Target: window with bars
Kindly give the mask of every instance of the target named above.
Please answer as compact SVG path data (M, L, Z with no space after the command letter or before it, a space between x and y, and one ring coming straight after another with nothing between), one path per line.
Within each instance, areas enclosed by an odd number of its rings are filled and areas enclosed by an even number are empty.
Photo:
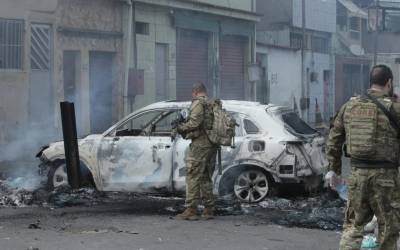
M301 49L303 46L303 35L300 33L295 32L291 32L290 35L290 47L296 49ZM304 41L304 49L310 49L310 45L309 36L308 34L305 34Z
M0 69L22 69L23 47L24 20L4 19L0 18Z
M361 19L358 17L350 17L349 20L349 25L350 37L355 40L360 40L361 36Z
M330 49L330 43L329 39L321 37L315 36L313 36L312 39L312 51L319 53L323 53L328 54Z

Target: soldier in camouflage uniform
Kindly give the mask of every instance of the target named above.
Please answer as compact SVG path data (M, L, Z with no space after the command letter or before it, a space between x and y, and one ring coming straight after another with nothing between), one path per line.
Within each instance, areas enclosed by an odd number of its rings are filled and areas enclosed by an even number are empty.
M399 231L400 194L398 174L399 152L399 132L395 128L381 109L374 103L370 97L359 96L353 98L342 106L335 119L329 135L327 146L327 154L330 172L326 175L332 180L338 179L341 174L341 166L342 146L346 141L347 151L351 158L351 174L348 180L348 201L345 215L344 230L340 244L340 250L347 250L360 249L363 236L363 228L373 218L374 213L378 220L378 234L379 249L384 250L397 249L397 242ZM383 104L396 120L400 123L400 104L392 101L393 89L392 81L393 77L391 70L387 66L377 65L371 70L370 77L371 87L367 93Z
M197 220L197 206L202 197L205 208L202 215L203 219L212 219L214 215L214 204L212 175L214 174L217 147L211 143L205 131L206 124L211 122L206 120L209 116L205 113L210 111L206 110L207 94L206 86L199 82L193 85L192 94L192 103L190 108L190 112L188 120L177 127L178 133L184 135L186 139L191 139L192 141L189 147L189 152L185 159L186 165L186 210L181 214L177 215L178 219Z

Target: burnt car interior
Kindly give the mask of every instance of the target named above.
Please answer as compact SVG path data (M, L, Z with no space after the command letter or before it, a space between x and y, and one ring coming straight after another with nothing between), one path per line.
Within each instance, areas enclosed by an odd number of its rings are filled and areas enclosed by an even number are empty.
M143 113L128 120L116 128L115 136L171 136L172 129L171 124L172 120L177 117L177 110L167 110L161 111L157 110Z

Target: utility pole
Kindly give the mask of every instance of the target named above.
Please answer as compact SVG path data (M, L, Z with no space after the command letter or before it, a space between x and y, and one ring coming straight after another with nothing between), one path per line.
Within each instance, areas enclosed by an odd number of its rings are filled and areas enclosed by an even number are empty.
M375 26L374 43L374 65L378 64L377 63L377 57L378 43L379 25L378 21L379 15L379 0L376 0L376 4L375 8L376 12L375 21ZM383 20L382 20L383 22L385 21Z
M302 33L301 54L301 106L300 104L302 118L305 119L305 117L307 105L306 106L307 100L305 95L306 93L306 82L304 69L305 63L305 48L307 40L306 39L305 24L306 26L305 7L305 0L302 0Z

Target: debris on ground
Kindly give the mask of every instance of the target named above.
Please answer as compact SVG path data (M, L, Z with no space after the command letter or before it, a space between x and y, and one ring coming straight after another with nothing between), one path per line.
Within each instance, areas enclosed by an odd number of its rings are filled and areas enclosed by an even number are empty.
M343 222L345 202L339 198L337 194L333 195L326 192L314 197L294 197L286 198L270 197L257 204L242 204L234 199L217 201L215 214L219 216L234 215L250 215L255 216L259 219L259 223L272 223L285 226L296 227L316 228L326 230L340 230ZM141 211L146 212L148 209L155 213L166 214L173 216L184 210L184 198L160 196L147 196L142 194L113 192L99 192L92 188L82 188L74 190L67 186L58 187L51 192L44 188L39 188L33 191L29 191L19 188L15 188L14 184L22 182L21 177L14 180L0 180L0 207L13 207L36 206L51 208L56 208L70 206L84 206L123 204L137 204L142 200L152 200L148 205L142 205ZM40 228L40 222L28 226L33 229ZM105 233L101 231L92 233Z
M0 206L6 207L10 206L15 207L21 207L29 205L32 205L33 201L33 195L32 191L29 191L24 189L16 188L11 185L10 184L10 180L8 179L6 180L0 180Z
M28 246L27 250L39 250L39 248L35 247L31 247L33 246L29 247Z
M297 197L289 199L277 198L268 198L258 204L252 205L248 205L242 204L242 209L243 213L250 213L260 219L258 223L272 223L285 226L311 228L326 230L341 230L343 222L345 203L342 199L329 193L323 193L315 197Z
M38 220L34 223L29 224L28 228L31 229L41 229L40 224L40 220Z

